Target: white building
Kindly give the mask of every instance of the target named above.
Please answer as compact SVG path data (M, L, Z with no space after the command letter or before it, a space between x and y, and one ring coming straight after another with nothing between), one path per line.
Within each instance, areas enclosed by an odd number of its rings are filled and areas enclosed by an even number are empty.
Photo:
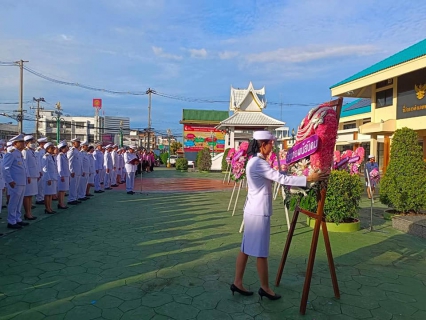
M70 116L59 111L59 117L57 110L41 110L37 128L38 128L37 136L45 136L49 138L49 140L56 141L58 133L59 135L59 140L65 140L70 141L71 139L78 138L83 141L86 140L91 143L99 141L102 141L106 143L120 143L120 133L122 132L123 136L129 134L130 128L130 119L127 117L121 117L101 116L97 117L77 116ZM58 131L58 122L59 124L59 133Z
M18 134L18 125L15 125L11 123L0 123L0 139L2 139L6 141L10 139Z

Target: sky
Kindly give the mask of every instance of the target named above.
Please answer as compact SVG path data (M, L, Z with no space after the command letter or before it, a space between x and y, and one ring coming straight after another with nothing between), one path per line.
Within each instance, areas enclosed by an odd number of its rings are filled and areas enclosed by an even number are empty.
M287 1L233 0L119 0L0 0L0 62L27 60L26 67L50 78L106 90L128 92L144 92L150 88L163 95L181 98L174 99L152 95L152 127L158 132L165 132L169 127L175 135L182 134L182 109L229 110L230 87L246 88L251 80L255 88L265 87L268 104L264 112L268 115L284 121L290 128L296 128L313 104L331 100L330 86L411 45L424 39L426 27L426 7L417 1L383 0L379 1L361 0L291 0ZM94 114L92 98L102 98L104 115L130 117L132 128L148 128L148 95L115 94L59 84L24 71L24 98L27 117L33 117L35 104L31 99L42 97L47 101L41 104L45 109L52 109L59 100L65 114L90 116ZM0 111L11 115L18 107L19 95L19 68L15 66L0 66ZM34 121L24 121L24 132L34 131ZM11 118L0 117L0 122L15 122ZM202 101L222 101L216 103Z

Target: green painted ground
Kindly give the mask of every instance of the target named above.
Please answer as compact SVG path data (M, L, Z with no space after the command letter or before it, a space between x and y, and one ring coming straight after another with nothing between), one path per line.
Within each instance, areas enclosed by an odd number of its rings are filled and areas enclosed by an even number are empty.
M233 218L227 208L230 194L223 192L180 194L127 195L123 192L109 192L60 214L38 221L25 229L0 238L0 319L195 319L365 319L426 319L426 269L424 240L392 230L389 222L382 219L383 208L375 207L375 226L383 232L368 233L364 230L351 234L330 234L342 299L334 299L321 237L307 311L304 317L299 315L300 298L312 232L300 219L281 286L274 289L283 295L282 299L274 302L252 297L232 296L229 286L233 279L235 258L242 238L238 231L242 217L243 193L237 213ZM274 280L287 232L283 211L277 199L272 224L270 267L270 279ZM250 258L244 283L256 292L259 286L254 259ZM173 175L193 177L198 174L158 170L148 176L152 178ZM368 225L369 208L362 209L363 226ZM221 174L211 174L213 179ZM363 200L364 208L369 204Z

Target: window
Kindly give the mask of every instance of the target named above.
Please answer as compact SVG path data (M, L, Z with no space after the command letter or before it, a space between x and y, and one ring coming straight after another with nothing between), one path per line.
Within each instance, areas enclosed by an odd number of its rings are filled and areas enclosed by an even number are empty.
M76 122L75 125L76 128L84 128L85 127L85 123L83 122Z
M389 89L388 89L376 92L376 108L378 108L390 106L393 104L393 89L391 88Z
M343 126L343 130L351 129L355 129L356 127L356 122L346 122L348 123L344 123Z
M369 118L365 118L367 119L363 119L363 124L370 123L371 121L371 119Z
M89 128L92 129L94 129L94 124L89 124Z

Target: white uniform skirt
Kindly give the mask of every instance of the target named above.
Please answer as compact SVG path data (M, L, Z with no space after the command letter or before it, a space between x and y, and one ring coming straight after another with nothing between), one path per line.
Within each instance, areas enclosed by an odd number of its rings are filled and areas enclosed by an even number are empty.
M241 246L241 252L251 256L258 257L268 257L269 253L270 235L270 216L252 215L248 214L244 214L244 229L243 238Z
M47 195L53 195L57 194L57 181L55 180L51 180L51 185L48 185L47 181L49 180L44 180L44 186L43 184L44 190L44 194Z
M64 177L64 182L61 181L61 178L58 178L58 191L69 191L69 177Z
M38 194L38 179L33 177L31 178L31 182L29 185L28 183L26 184L24 196L33 196Z
M94 179L95 173L91 173L90 175L89 173L88 182L86 183L90 184L94 184Z

